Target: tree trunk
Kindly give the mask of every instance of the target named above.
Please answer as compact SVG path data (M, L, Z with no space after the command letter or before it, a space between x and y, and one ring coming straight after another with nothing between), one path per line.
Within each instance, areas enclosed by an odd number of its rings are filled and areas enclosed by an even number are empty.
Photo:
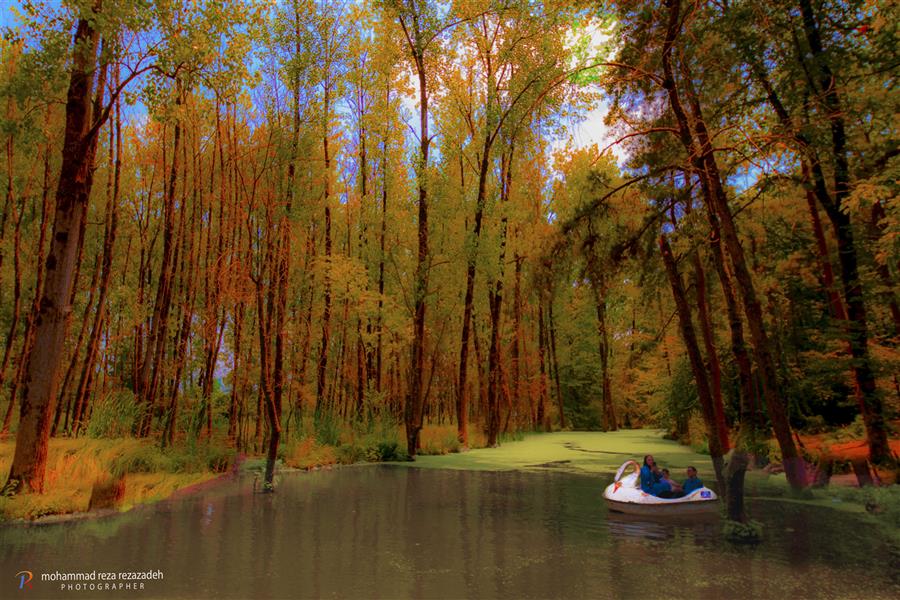
M501 325L504 277L506 257L506 242L508 230L508 219L504 210L500 226L500 242L497 278L489 288L489 301L491 324L491 337L488 361L488 447L496 446L500 430L500 416L499 397L501 390ZM514 149L513 143L509 141L508 150L501 155L501 181L500 200L501 206L505 206L509 201L511 191Z
M598 348L600 365L601 391L601 426L604 431L615 431L617 427L614 408L612 399L611 380L609 369L610 347L606 316L606 301L607 287L605 278L598 265L594 247L596 237L592 229L589 229L589 240L586 247L587 259L587 265L597 318Z
M522 366L524 350L524 337L522 325L522 309L521 278L523 257L516 252L514 256L515 273L513 299L513 320L514 334L511 353L511 362L515 401L518 406L522 401L522 387L523 371ZM529 424L533 430L537 430L538 424L533 396L528 389L528 408Z
M64 429L68 429L68 424L73 398L69 393L69 387L75 372L82 345L84 342L91 311L94 306L94 298L96 294L102 268L102 261L95 265L90 282L88 296L80 322L81 322L75 344L58 396L57 407L51 431L51 436L55 436L63 406L65 406L66 421ZM107 209L109 209L109 200L112 194L112 180L109 181L107 193ZM78 270L77 267L73 285L73 303L78 281Z
M684 286L669 244L665 236L661 235L659 239L659 245L663 261L673 294L679 318L680 329L695 381L704 419L709 435L709 448L720 490L726 490L726 485L723 469L723 450L720 444L721 436L717 430L718 426L716 418L710 383L695 332L689 304L684 290Z
M541 302L538 307L538 346L539 368L539 396L537 410L537 420L540 426L546 431L550 430L549 420L546 416L546 407L548 400L548 391L549 385L545 357L546 348L548 347L547 336L543 315L544 311L543 303Z
M72 432L77 435L82 423L88 396L91 394L101 335L106 322L107 309L106 304L112 268L113 254L117 231L121 171L122 137L120 106L117 100L115 110L115 160L113 165L113 192L107 207L107 215L104 240L102 264L102 274L99 286L99 294L96 311L88 342L84 361L76 390L74 402L75 407L71 427ZM113 152L111 139L110 158L111 163ZM118 71L116 77L118 85Z
M21 262L20 258L21 226L24 209L17 211L13 183L13 150L14 146L11 134L7 142L7 169L8 173L7 182L6 207L4 212L3 225L5 226L6 217L11 213L14 221L13 248L14 279L13 284L13 307L9 330L7 335L2 362L0 366L0 391L2 389L15 338L17 337L20 314L21 284ZM10 397L10 406L14 405L14 399ZM2 267L2 254L0 254L0 267ZM5 232L0 231L0 237Z
M695 251L692 254L692 258L697 296L697 312L707 358L710 385L716 422L716 431L719 436L719 443L723 453L727 452L730 446L728 436L728 430L725 418L722 394L721 367L715 343L712 322L707 303L707 290L705 273L699 253Z
M50 147L48 143L45 147L41 217L39 238L37 248L34 294L29 310L17 365L10 388L9 402L0 432L3 436L8 433L18 392L33 345L35 324L45 283L44 272L45 263L44 258L47 236L47 228L51 202L50 195Z
M241 394L241 403L239 403L239 391L242 380L241 345L244 311L244 303L240 301L234 311L233 332L233 347L234 363L232 372L231 383L232 387L231 394L229 416L228 438L231 442L239 447L239 417L240 405L244 399Z
M565 430L566 424L564 406L564 400L561 391L558 357L556 347L556 330L553 315L553 298L551 294L548 305L549 344L549 354L553 378L554 380L560 420L560 428Z
M271 491L273 487L275 461L277 457L277 448L280 438L280 416L276 408L274 397L269 340L271 332L271 321L273 309L273 292L275 286L270 283L268 295L268 311L264 299L262 278L264 273L260 273L256 283L256 293L257 315L260 355L260 387L259 392L260 402L265 408L265 414L269 427L269 441L267 451L266 469L264 476L264 491ZM271 264L275 259L270 256L265 262ZM275 266L271 266L270 276L274 274Z
M725 495L727 519L742 523L748 523L744 502L744 480L749 461L749 455L737 447L732 453L725 474L727 488L721 488Z
M848 339L854 364L854 377L859 394L858 398L868 437L870 459L874 462L891 462L891 454L887 441L882 400L878 394L868 351L868 323L862 288L859 279L858 258L850 216L842 210L843 201L850 195L849 166L844 114L838 93L837 81L828 65L812 6L809 0L800 0L799 5L806 38L812 60L801 54L798 59L809 75L809 85L813 96L821 98L831 130L831 151L833 163L834 197L828 193L823 170L809 139L804 132L795 129L785 108L758 68L757 74L780 121L793 135L808 160L812 177L812 189L830 220L837 236L842 285L849 323ZM819 89L814 89L816 78Z
M423 378L424 370L426 303L428 288L429 253L428 248L428 202L427 175L429 148L431 139L428 133L428 99L424 58L424 49L412 48L418 76L420 109L420 153L417 168L418 192L418 247L414 289L413 342L412 342L407 399L404 415L407 441L407 451L410 458L414 459L419 441L419 433L423 424L424 410Z
M459 373L457 381L457 411L458 437L459 441L464 447L468 447L468 411L467 380L469 339L474 297L474 286L477 256L486 198L486 184L490 166L490 151L492 143L492 137L486 132L482 145L478 176L478 184L476 196L476 208L474 218L474 225L467 244L466 281L459 363Z
M156 404L156 398L162 373L166 346L168 339L168 325L172 302L176 251L175 233L175 195L181 149L182 126L179 111L182 104L183 96L180 83L176 81L175 123L172 158L165 197L163 232L163 255L160 269L151 327L145 357L141 368L140 385L138 394L142 409L136 433L142 437L149 435Z
M98 126L90 111L100 34L93 28L94 16L79 19L74 39L70 82L67 97L65 130L62 161L56 196L57 201L51 245L46 264L47 278L36 320L34 349L28 356L15 452L4 493L43 492L50 426L50 418L57 395L58 378L66 334L75 263L81 248L78 232L84 219L91 190ZM103 79L105 66L101 66L99 80Z
M671 107L678 123L679 136L695 170L702 175L701 180L707 207L719 220L723 240L734 270L734 275L740 289L756 358L760 366L766 402L774 432L782 452L786 476L793 489L798 490L806 485L805 468L795 446L778 382L769 340L765 330L761 308L730 209L698 99L690 85L690 73L686 63L682 65L686 75L685 79L697 141L695 145L692 131L677 88L671 63L673 47L681 26L681 0L665 0L669 11L666 36L663 46L662 59L664 73L663 86L667 92Z
M710 251L712 259L722 290L728 319L731 343L731 349L737 369L739 387L741 396L741 429L750 428L754 433L759 427L761 420L755 409L755 388L753 377L751 360L744 339L743 328L733 283L727 269L724 253L721 244L721 238L717 219L711 211L707 210L707 217L711 225L710 244Z
M0 391L2 388L6 371L12 351L13 345L18 333L18 326L20 314L21 282L21 262L20 257L21 223L24 210L16 210L14 198L9 203L9 207L13 214L14 224L13 245L13 260L14 272L13 295L13 312L5 345L2 365L0 365ZM8 412L11 418L11 412L15 402L14 393L10 398ZM4 432L9 426L4 422ZM26 347L23 343L23 352Z
M326 88L325 99L325 114L326 130L323 136L323 152L325 168L324 207L324 222L325 264L324 293L324 306L323 310L321 344L317 368L317 389L316 412L317 418L324 409L326 400L326 385L327 367L331 333L331 278L330 274L332 253L330 193L331 161L329 151L328 137L329 99L328 92Z

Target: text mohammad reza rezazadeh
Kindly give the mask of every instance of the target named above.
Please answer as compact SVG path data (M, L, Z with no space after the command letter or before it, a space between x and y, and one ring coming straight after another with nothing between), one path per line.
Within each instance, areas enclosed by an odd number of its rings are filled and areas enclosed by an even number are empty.
M162 580L164 576L162 570L150 570L152 571L110 572L97 571L73 573L62 573L58 571L41 574L41 582L62 582L62 589L120 590L125 589L144 589L144 581L153 580Z

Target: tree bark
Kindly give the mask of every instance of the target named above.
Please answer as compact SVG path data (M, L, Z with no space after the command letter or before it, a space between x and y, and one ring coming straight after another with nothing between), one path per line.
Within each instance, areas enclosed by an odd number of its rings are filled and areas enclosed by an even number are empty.
M856 383L860 392L860 407L867 432L870 460L874 463L889 463L893 461L887 438L883 403L877 389L868 349L868 330L867 313L860 278L857 253L850 215L843 210L843 205L850 193L850 177L844 114L838 93L838 83L827 62L818 27L810 0L800 0L799 4L807 41L812 55L811 66L818 80L820 96L825 108L831 131L831 151L833 164L834 200L824 207L835 229L838 240L838 250L844 293L850 325L849 338ZM820 194L820 199L824 199L824 194Z
M425 328L428 286L429 253L428 244L428 189L427 185L429 154L431 139L428 132L428 98L425 64L425 48L422 40L423 34L417 28L411 36L407 33L407 38L416 70L419 87L419 112L420 138L418 163L416 168L418 192L418 247L413 296L414 301L413 332L408 389L404 415L407 443L407 452L411 460L415 458L419 441L419 433L423 424L425 400L423 386L425 343ZM401 16L401 23L406 33L407 27ZM416 28L419 21L415 18Z
M727 452L730 446L728 436L728 430L725 418L722 394L722 372L714 337L712 323L708 307L706 281L705 273L699 253L695 251L692 254L692 258L697 295L697 312L707 358L710 385L716 422L716 431L719 437L719 443L723 453Z
M539 425L546 431L550 430L549 420L546 416L546 406L548 402L548 392L549 386L545 356L548 344L546 330L543 317L544 311L543 303L541 302L538 307L538 347L539 369L539 394L537 410L536 414Z
M678 272L676 262L666 237L662 234L659 239L660 251L673 294L678 314L681 333L694 377L705 423L709 434L709 448L720 490L726 490L726 485L723 469L723 449L720 443L721 437L718 430L711 387L695 332L690 308L681 276Z
M549 344L549 354L552 372L554 380L559 413L560 425L560 429L565 429L566 425L564 405L564 400L561 391L558 357L556 349L556 331L553 313L553 298L551 294L548 305Z
M18 391L24 375L26 363L33 347L35 323L39 310L45 281L44 274L45 263L44 258L47 239L47 228L51 202L50 195L51 180L50 169L50 147L49 143L45 146L41 217L39 238L37 248L34 294L29 310L19 356L10 387L9 402L0 433L6 436L10 427Z
M78 232L84 219L93 181L92 174L96 148L98 123L94 123L91 102L95 79L100 34L94 27L94 18L85 16L79 19L74 37L72 66L66 106L66 120L62 161L56 196L57 201L51 245L46 264L47 278L35 324L35 345L28 357L15 451L4 493L43 492L50 427L50 418L57 395L58 378L66 334L75 263L82 243ZM101 81L105 65L99 68Z
M468 447L468 409L467 380L469 339L474 297L474 285L477 255L485 206L486 184L490 166L490 152L493 139L490 134L486 131L482 146L479 164L476 206L473 229L466 245L467 250L466 263L466 281L459 362L459 373L457 381L457 411L458 437L459 441L464 447Z
M107 298L112 269L113 253L117 234L119 197L121 174L122 134L120 105L117 100L115 111L115 159L113 165L113 191L108 206L103 248L102 269L97 307L87 346L86 353L76 391L74 403L75 407L73 415L71 430L76 436L81 426L87 401L92 390L93 380L102 332L106 322L107 306ZM111 161L113 152L111 143L110 153ZM116 77L118 85L118 72Z
M489 301L491 325L491 337L488 360L488 433L487 446L492 447L497 445L500 428L500 414L499 397L501 390L501 341L503 289L506 257L506 241L508 230L508 219L504 210L500 226L500 242L497 278L489 288ZM503 207L509 202L512 180L514 144L510 141L506 152L501 157L501 179L500 202Z
M734 271L734 275L739 287L757 361L760 367L764 388L764 395L775 435L781 449L787 478L792 488L799 490L806 485L805 466L796 449L787 416L784 402L780 392L769 340L764 327L762 311L734 222L727 201L727 197L697 97L690 88L690 75L687 65L682 65L686 73L685 79L692 112L694 131L692 131L674 77L672 65L673 48L681 26L681 0L666 0L669 14L662 56L664 75L663 83L678 124L679 136L695 170L700 173L707 209L713 212L719 221L723 241ZM697 137L696 146L694 140L695 132Z
M331 265L332 243L331 233L332 223L330 201L331 190L330 186L331 170L331 158L329 152L328 133L329 107L329 92L326 87L324 105L326 126L322 141L325 170L324 195L324 222L325 266L324 289L324 307L323 311L321 343L317 367L317 385L316 416L320 416L325 407L326 399L326 381L331 332L331 279L330 275Z
M13 241L13 265L14 269L13 294L13 308L9 331L7 335L2 363L0 367L0 390L3 385L6 371L12 351L13 345L18 333L18 327L20 315L21 283L21 260L20 256L21 232L21 223L24 210L17 210L15 206L15 199L10 198L12 191L12 176L10 171L10 183L8 191L8 207L13 213L14 226ZM11 395L8 412L10 413L15 402L14 395ZM6 424L3 429L6 430Z
M175 122L172 158L165 198L163 232L163 255L159 273L154 309L146 352L142 365L138 395L142 410L136 430L137 434L142 437L149 435L153 416L156 406L156 397L162 375L163 364L168 336L168 327L172 301L176 246L175 195L182 141L182 130L181 115L176 113ZM176 94L175 110L179 111L183 100L180 82L176 81Z

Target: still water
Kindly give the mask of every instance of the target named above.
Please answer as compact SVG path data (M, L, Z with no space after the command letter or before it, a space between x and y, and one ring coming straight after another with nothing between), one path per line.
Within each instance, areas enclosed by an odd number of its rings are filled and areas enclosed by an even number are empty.
M207 490L106 518L50 525L0 527L0 598L158 598L835 598L900 598L899 553L876 532L832 511L772 502L753 504L754 517L766 523L766 540L755 547L735 547L722 542L717 518L692 522L655 522L609 514L600 497L606 479L558 473L440 471L386 466L369 466L282 475L277 494L254 494L252 477L245 476ZM93 573L94 580L68 590L63 583L42 581L42 574ZM163 579L143 579L144 590L124 587L122 573L141 576L152 571ZM23 569L33 573L32 589L19 592ZM99 579L103 572L114 579L110 590Z

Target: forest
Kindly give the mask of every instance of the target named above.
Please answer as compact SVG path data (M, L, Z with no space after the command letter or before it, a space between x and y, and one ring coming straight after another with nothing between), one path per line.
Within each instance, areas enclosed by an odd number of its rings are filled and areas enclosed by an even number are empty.
M900 6L892 0L795 1L367 0L70 0L22 2L0 44L0 183L0 429L16 448L2 480L4 496L43 493L50 445L58 438L138 438L164 449L185 446L267 457L265 484L271 487L276 461L298 445L337 446L350 435L390 429L396 435L357 459L413 459L439 436L444 450L492 447L528 431L660 428L711 455L720 489L738 492L751 457L763 453L782 463L789 485L797 491L813 482L815 465L797 434L853 430L866 446L865 469L897 471L894 450L900 405L900 236L897 32ZM741 521L739 502L728 513Z

